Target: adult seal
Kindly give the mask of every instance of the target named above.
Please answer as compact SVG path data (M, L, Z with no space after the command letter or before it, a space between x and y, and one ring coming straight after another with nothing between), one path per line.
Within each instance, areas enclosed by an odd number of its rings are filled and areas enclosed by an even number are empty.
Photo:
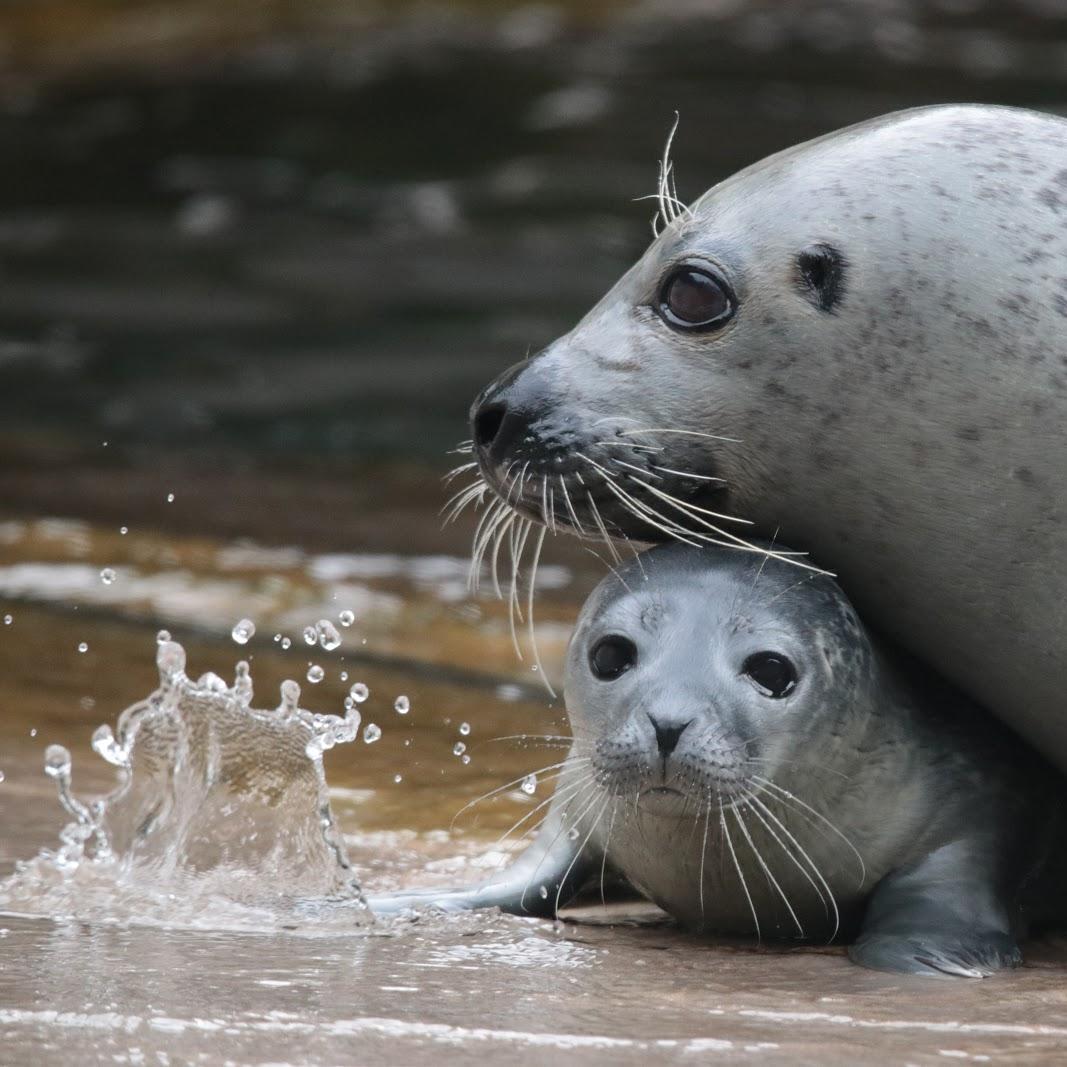
M835 581L821 575L800 583L789 563L744 553L664 544L607 577L584 606L568 650L565 693L574 742L537 837L514 865L479 886L370 899L372 910L387 911L422 903L448 908L493 907L548 915L585 885L603 883L607 870L619 875L690 928L779 939L852 940L851 959L869 967L926 975L981 976L1019 962L1018 940L1028 920L1063 918L1062 872L1051 868L1065 854L1061 821L1063 780L1002 725L922 669L873 642Z
M639 540L726 541L775 536L814 555L837 575L860 612L1067 768L1067 175L1067 120L1030 111L986 106L940 106L895 113L800 145L747 168L684 208L661 182L665 228L646 253L574 330L488 387L472 411L474 449L481 473L500 499L536 522Z

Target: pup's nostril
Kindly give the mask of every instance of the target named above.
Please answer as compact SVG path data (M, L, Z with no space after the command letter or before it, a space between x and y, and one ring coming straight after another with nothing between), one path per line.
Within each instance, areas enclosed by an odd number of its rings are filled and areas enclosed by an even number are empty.
M681 723L662 723L649 714L650 720L654 729L659 753L665 758L673 753L677 746L681 736L692 720Z
M476 444L484 449L490 447L497 436L502 425L507 411L506 405L501 402L486 404L478 413L475 418L474 433Z

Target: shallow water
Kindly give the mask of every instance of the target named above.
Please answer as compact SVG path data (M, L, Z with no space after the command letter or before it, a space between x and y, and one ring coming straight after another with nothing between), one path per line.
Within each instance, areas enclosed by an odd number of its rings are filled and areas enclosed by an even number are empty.
M960 1057L980 1062L1053 1062L1067 1039L1066 951L1054 942L1031 947L1025 969L977 983L910 980L858 971L835 949L766 949L701 941L677 932L649 907L624 904L573 909L561 924L487 914L389 921L370 929L291 919L285 932L249 931L247 913L190 914L181 907L138 913L142 901L97 892L78 911L45 918L0 916L0 1032L7 1062L76 1059L80 1062L429 1063L447 1054L452 1061L543 1062L564 1053L581 1063L691 1062L711 1057L727 1062L931 1062ZM93 729L156 685L154 627L162 617L188 647L190 669L225 673L240 655L252 659L257 694L266 697L287 674L302 677L310 658L327 665L323 682L304 685L304 705L336 711L349 684L358 677L372 690L361 711L382 726L382 739L339 746L325 753L331 800L352 862L367 889L464 882L481 874L498 838L533 802L517 788L450 826L451 817L468 799L557 759L554 750L489 739L517 733L557 733L562 720L492 624L468 618L469 642L451 648L448 668L375 658L376 641L392 649L387 622L339 627L343 645L332 653L305 645L296 628L288 652L273 641L273 621L241 647L229 635L237 605L249 601L243 584L220 611L219 575L236 560L246 568L281 556L248 546L199 544L198 555L184 553L181 539L140 536L141 575L124 569L123 536L69 524L45 527L63 538L8 535L0 581L21 566L20 602L4 597L13 622L0 628L0 827L0 874L54 842L66 818L40 765L45 745L62 742L74 751L74 788L80 796L113 788L115 769L92 755L88 742ZM369 588L389 588L407 610L403 627L440 609L439 563L411 556L360 564ZM162 574L184 574L180 619L165 596L147 607L143 585L157 566ZM57 597L56 574L78 553L101 589ZM546 606L562 613L592 575L562 575ZM307 563L293 564L292 582L312 584ZM306 600L313 619L325 600L317 586ZM113 584L100 582L100 563L118 564ZM398 693L410 696L411 711L400 716L392 705ZM452 754L461 735L469 744L469 765ZM170 546L177 560L148 562ZM268 619L276 600L259 601ZM111 598L106 612L92 596Z

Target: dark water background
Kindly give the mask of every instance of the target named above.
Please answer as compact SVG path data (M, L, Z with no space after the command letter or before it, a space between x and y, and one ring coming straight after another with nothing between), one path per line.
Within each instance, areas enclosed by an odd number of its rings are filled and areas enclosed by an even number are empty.
M466 406L481 383L561 332L608 287L647 242L651 205L633 200L653 190L657 159L675 110L683 117L675 152L680 194L687 199L744 164L792 143L879 113L934 101L978 100L1067 111L1067 4L1058 1L666 2L594 5L256 5L257 18L203 4L71 3L37 0L0 11L0 35L8 31L7 65L0 86L0 460L8 475L41 465L142 467L210 457L212 471L302 467L339 471L363 461L404 459L440 468L445 448L464 436Z

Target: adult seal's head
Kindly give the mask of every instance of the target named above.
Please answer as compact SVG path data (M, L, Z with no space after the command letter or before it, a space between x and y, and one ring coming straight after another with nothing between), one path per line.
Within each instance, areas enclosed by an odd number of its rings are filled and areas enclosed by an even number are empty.
M923 974L981 975L1018 961L1016 942L1026 912L1046 918L1063 916L1062 883L1049 870L1048 857L1063 854L1059 818L1063 784L1000 725L925 672L873 642L835 582L819 574L801 576L786 562L749 553L666 545L650 551L606 579L586 603L569 647L565 689L574 743L535 841L512 866L473 888L370 901L380 911L420 901L446 907L498 906L517 912L551 914L585 885L598 886L611 870L690 928L784 940L852 939L851 956L864 965Z
M1067 568L1067 120L1010 108L951 106L902 111L771 156L716 186L688 209L664 198L669 223L640 260L571 332L485 389L472 410L473 445L481 474L498 496L527 518L591 535L741 545L753 534L781 538L834 570L863 614L1067 765L1067 621L1063 609Z

